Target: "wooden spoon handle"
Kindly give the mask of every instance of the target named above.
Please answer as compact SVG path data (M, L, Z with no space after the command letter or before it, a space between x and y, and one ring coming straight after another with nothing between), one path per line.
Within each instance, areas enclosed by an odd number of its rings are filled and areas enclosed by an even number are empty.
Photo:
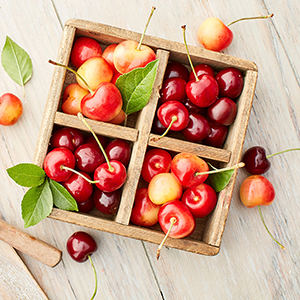
M28 255L49 266L52 267L56 266L60 261L62 256L62 252L58 249L16 228L11 225L0 219L0 239L4 241L9 244L16 249Z

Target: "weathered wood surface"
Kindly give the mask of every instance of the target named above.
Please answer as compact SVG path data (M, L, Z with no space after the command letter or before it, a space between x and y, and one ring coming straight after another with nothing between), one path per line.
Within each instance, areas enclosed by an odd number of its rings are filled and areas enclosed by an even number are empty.
M8 91L20 96L24 104L24 114L18 123L12 127L0 127L0 207L2 219L23 230L20 208L20 203L25 191L14 183L7 175L5 169L18 163L32 161L53 73L53 66L48 64L48 59L56 59L62 35L62 28L67 20L77 18L98 22L141 33L153 4L157 7L146 34L182 43L181 25L187 24L187 40L190 45L198 46L195 34L200 24L206 17L215 16L222 18L225 23L246 16L274 13L272 20L249 21L233 25L234 41L225 53L255 62L259 73L253 106L245 140L244 149L254 145L264 146L269 154L288 148L299 147L300 119L299 90L300 69L299 38L300 33L299 22L300 13L298 0L280 1L271 0L229 1L153 1L64 1L51 0L36 1L14 1L2 0L0 6L0 40L3 46L6 34L28 51L33 61L34 71L32 79L25 87L26 96L22 99L22 89L14 83L0 66L0 86L1 94ZM300 292L299 249L298 228L300 224L299 217L299 153L292 152L272 158L272 167L265 176L275 185L276 199L272 205L262 209L271 232L287 247L284 252L271 240L260 221L258 210L245 208L239 201L238 187L247 174L244 170L239 170L219 255L213 257L203 256L174 249L163 248L160 260L156 261L157 245L90 229L85 230L94 236L99 244L99 250L92 256L98 272L99 287L96 299L272 299L298 299ZM92 270L89 263L77 264L66 254L65 243L71 234L83 227L48 219L25 231L59 248L64 252L62 262L54 268L50 268L24 254L20 255L35 279L50 299L89 299L94 286ZM12 284L1 291L3 295L22 293L25 300L25 284L23 290ZM7 246L0 242L0 251L5 254ZM33 293L36 289L32 288L32 299L40 299Z

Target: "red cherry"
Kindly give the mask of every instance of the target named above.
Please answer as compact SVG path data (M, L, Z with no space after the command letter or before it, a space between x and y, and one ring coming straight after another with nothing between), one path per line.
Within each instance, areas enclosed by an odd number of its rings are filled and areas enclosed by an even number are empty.
M83 202L77 202L78 209L80 212L87 213L93 210L95 206L94 207L94 203L92 197L89 198L89 199Z
M212 187L204 183L196 187L187 189L184 193L181 200L189 209L195 218L202 218L208 215L215 207L217 203L217 197L216 193Z
M157 116L157 114L154 118L151 131L153 133L161 135L165 132L167 128L162 125ZM170 130L169 131L170 133Z
M93 202L97 210L105 214L109 215L113 215L117 213L119 207L121 196L121 192L122 191L118 190L111 192L104 192L100 190L96 187L92 195Z
M105 151L109 160L115 160L119 161L125 165L123 166L128 166L130 160L131 154L131 146L127 141L120 139L116 139L112 141L106 146Z
M114 65L113 61L113 57L114 51L117 45L118 44L111 44L107 46L103 52L102 57L109 63L112 68L114 74L118 73Z
M228 126L222 125L215 122L209 121L210 126L211 128L211 132L208 137L203 140L203 142L206 146L207 145L215 147L222 147L227 137L228 131Z
M178 77L183 79L187 82L189 79L189 72L187 68L187 67L180 63L175 61L172 61L168 63L165 73L164 78L164 80L171 78Z
M200 77L200 76L205 74L214 77L214 71L212 67L206 64L200 64L194 67L197 76ZM189 75L189 81L194 80L196 79L193 71L191 71Z
M96 135L99 141L104 148L107 146L108 142L108 138L104 136L100 135ZM98 146L99 147L97 142L93 135L88 135L90 136L85 137L85 143L92 143Z
M183 79L178 77L174 77L168 79L163 82L162 87L160 91L160 100L159 98L160 103L163 103L167 101L175 100L181 102L182 102L186 99L186 95L185 91L186 81Z
M202 115L204 115L206 112L206 108L202 108L198 106L193 103L187 98L185 98L187 99L183 101L184 106L188 109L189 113L196 113Z
M75 165L75 158L73 154L69 149L65 148L55 148L46 155L44 162L44 170L47 176L51 179L58 182L62 182L65 181L73 174L72 171L63 169L62 167L67 167L71 169L74 169Z
M243 89L243 83L244 85L242 73L237 69L232 67L230 67L222 70L218 72L215 78L218 83L219 87L219 95L222 97L227 97L233 99L237 98L241 93Z

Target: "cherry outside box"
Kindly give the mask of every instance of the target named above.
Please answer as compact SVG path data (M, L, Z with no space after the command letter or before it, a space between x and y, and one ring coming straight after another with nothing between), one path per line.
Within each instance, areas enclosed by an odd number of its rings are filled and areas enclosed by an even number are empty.
M87 121L96 133L111 138L121 138L128 141L132 144L132 152L130 161L127 171L127 179L122 189L122 195L118 212L112 216L103 214L95 209L88 213L66 211L54 208L49 217L55 219L123 236L153 243L160 244L165 234L161 230L158 224L150 228L140 227L130 223L130 218L135 196L135 192L141 184L140 175L145 154L148 147L154 147L168 150L174 153L183 152L190 152L221 167L231 166L239 163L255 90L258 72L255 63L220 53L209 51L199 47L189 46L190 55L194 66L201 63L205 63L212 66L216 72L229 66L240 70L244 77L244 87L242 93L237 100L237 115L235 121L230 127L226 141L222 149L189 142L172 137L165 137L155 142L153 138L158 136L150 132L152 125L167 63L172 60L189 65L186 49L183 43L173 42L159 38L146 35L142 43L154 49L159 60L158 70L150 99L147 105L139 112L129 116L127 126L111 124L87 119ZM218 254L229 209L237 172L236 170L226 188L219 193L217 205L213 212L205 218L197 220L196 228L191 236L180 239L167 238L165 246L210 256ZM62 127L72 127L85 132L89 131L77 116L65 114L61 110L62 97L64 89L67 85L75 81L75 76L64 68L55 65L54 72L41 126L33 162L41 167L48 150L49 143L53 130ZM99 42L103 49L113 43L118 43L124 40L140 40L141 34L89 21L73 19L66 22L63 33L60 47L56 61L63 64L73 67L70 61L70 54L74 41L81 36L85 36L93 38Z

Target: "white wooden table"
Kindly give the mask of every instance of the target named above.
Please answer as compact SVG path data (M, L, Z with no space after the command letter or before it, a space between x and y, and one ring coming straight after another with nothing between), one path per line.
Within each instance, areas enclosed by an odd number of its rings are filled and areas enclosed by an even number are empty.
M46 219L37 225L25 230L21 216L20 203L25 191L7 176L6 169L21 162L32 162L36 143L54 67L48 64L48 59L55 59L58 51L64 23L69 19L76 18L94 21L138 32L142 32L152 6L157 8L148 29L147 34L182 43L181 25L186 24L188 44L197 46L196 32L202 21L211 16L220 17L226 24L241 17L274 13L272 20L246 21L233 25L234 41L225 53L253 61L258 65L259 74L253 107L245 142L244 149L254 145L260 145L266 148L269 154L285 149L299 147L300 121L300 102L299 98L300 66L299 42L300 32L300 5L298 0L200 1L185 0L169 1L165 0L139 1L130 0L90 1L68 0L32 0L28 1L2 0L0 4L0 46L2 50L6 34L29 53L33 62L33 78L25 85L26 97L22 98L22 89L10 79L1 66L0 71L0 93L11 92L21 97L24 105L24 114L15 126L0 128L0 217L11 224L63 250L63 259L56 267L50 268L22 253L18 253L28 269L20 267L22 262L11 247L0 241L0 299L31 299L76 300L90 299L94 286L94 276L89 262L81 264L74 262L67 253L65 245L68 238L73 232L83 229L93 235L98 243L99 249L92 257L98 272L99 287L96 299L247 299L300 299L300 243L298 231L300 226L299 152L291 152L272 158L272 167L265 176L272 181L276 190L276 199L271 206L262 208L267 224L276 237L285 245L286 251L281 250L270 238L261 223L258 210L245 208L240 202L238 194L240 184L247 175L243 169L239 172L220 252L216 257L208 257L173 249L164 248L160 261L156 260L156 245L84 228L50 219Z

